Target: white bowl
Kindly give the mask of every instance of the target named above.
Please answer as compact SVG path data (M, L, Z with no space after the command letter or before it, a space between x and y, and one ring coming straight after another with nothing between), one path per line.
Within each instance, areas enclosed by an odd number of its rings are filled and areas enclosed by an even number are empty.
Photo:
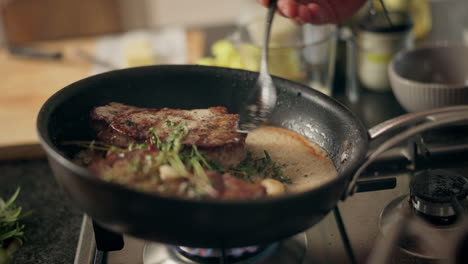
M453 105L468 104L468 46L450 46L429 46L416 48L406 51L402 51L395 55L390 63L388 71L392 90L400 104L409 112L415 112Z

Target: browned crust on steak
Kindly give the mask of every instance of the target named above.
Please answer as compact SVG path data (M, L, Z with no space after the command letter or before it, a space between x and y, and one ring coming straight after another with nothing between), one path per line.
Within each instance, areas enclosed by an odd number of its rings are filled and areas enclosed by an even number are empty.
M188 145L195 145L207 154L208 158L216 162L225 167L230 167L239 163L244 159L246 154L245 147L246 134L237 132L237 123L239 119L238 115L228 113L226 107L212 107L205 109L184 110L178 109L154 109L133 107L113 102L104 106L96 107L93 110L90 117L93 122L93 126L97 133L97 138L108 144L125 147L132 143L141 143L147 141L151 136L148 129L153 128L160 139L165 140L173 129L167 124L167 120L178 123L182 123L186 125L190 132L184 139L183 144Z
M135 140L145 140L150 137L149 128L153 127L161 139L164 140L172 129L166 124L166 120L177 122L185 122L191 133L184 139L184 144L189 145L194 145L206 148L217 147L232 144L237 144L241 141L245 140L246 134L236 132L239 116L235 114L228 114L226 107L212 107L205 109L184 110L178 109L169 109L167 108L161 109L139 108L114 102L104 106L94 108L91 114L91 119L97 121L104 121L110 128L119 133Z

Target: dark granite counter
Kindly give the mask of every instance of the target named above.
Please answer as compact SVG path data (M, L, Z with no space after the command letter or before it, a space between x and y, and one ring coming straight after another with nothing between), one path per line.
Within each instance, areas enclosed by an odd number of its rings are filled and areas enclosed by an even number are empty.
M11 263L25 264L29 263L42 264L52 264L73 263L76 248L78 241L82 218L82 213L77 209L60 189L54 178L46 160L33 160L29 161L18 161L0 162L0 196L7 199L15 190L17 186L21 186L21 191L17 200L17 204L23 207L23 210L33 210L33 214L28 217L22 222L26 224L26 234L28 239L22 248L17 251L12 259Z

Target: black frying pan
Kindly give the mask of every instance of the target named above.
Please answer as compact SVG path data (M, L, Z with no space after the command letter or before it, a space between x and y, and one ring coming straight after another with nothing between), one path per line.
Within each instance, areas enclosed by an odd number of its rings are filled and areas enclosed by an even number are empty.
M368 147L368 132L361 123L350 111L334 100L308 87L279 78L274 79L278 92L278 102L271 123L300 133L318 144L328 152L339 173L335 179L309 191L282 197L250 201L199 201L162 197L139 192L122 186L101 181L84 168L74 164L71 160L75 150L63 146L61 142L72 140L91 140L93 136L90 129L88 117L92 108L114 101L142 107L191 109L223 105L235 114L239 111L238 107L257 77L256 73L238 70L210 67L186 66L155 66L120 70L97 75L74 83L59 91L46 102L39 113L37 124L40 140L45 149L54 174L61 187L69 194L76 204L102 226L117 233L124 233L147 240L194 247L209 247L224 248L260 244L280 240L305 230L321 220L337 203L344 194L352 175L365 158Z

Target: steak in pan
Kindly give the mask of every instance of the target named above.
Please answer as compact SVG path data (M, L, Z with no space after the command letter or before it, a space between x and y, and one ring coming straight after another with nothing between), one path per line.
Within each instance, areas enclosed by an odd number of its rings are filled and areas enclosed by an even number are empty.
M158 134L159 138L163 141L167 138L171 130L166 120L170 120L174 122L184 121L190 132L184 139L183 144L188 146L195 145L206 154L209 159L214 161L224 167L231 167L240 163L246 156L245 144L246 134L237 132L237 124L239 116L235 114L228 114L226 107L211 107L207 109L184 110L163 108L163 109L140 108L113 102L103 106L95 107L91 113L91 120L96 131L98 139L108 144L121 147L126 147L132 143L142 143L148 141L151 137L151 133L149 133L149 128L153 128Z

